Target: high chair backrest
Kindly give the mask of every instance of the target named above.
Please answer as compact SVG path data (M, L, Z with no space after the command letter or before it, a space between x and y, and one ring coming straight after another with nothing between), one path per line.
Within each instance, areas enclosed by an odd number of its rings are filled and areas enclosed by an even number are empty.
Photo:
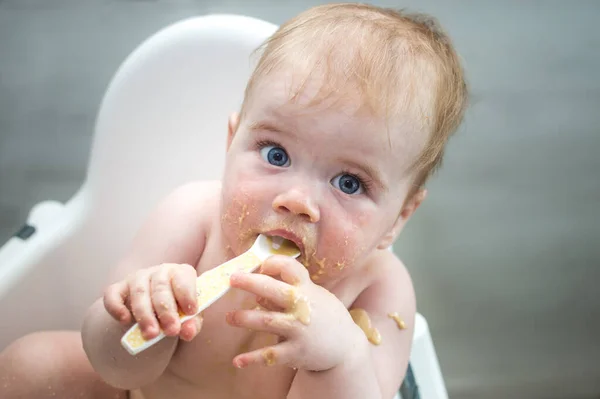
M176 187L188 181L220 179L224 163L228 115L240 108L246 83L256 61L252 54L278 27L251 17L228 15L209 15L184 20L162 29L136 48L119 68L109 85L99 109L86 179L78 191L65 205L45 202L35 206L27 220L36 232L25 240L14 238L0 250L0 320L15 320L25 314L35 315L0 331L0 347L21 335L36 330L79 328L86 309L98 298L109 281L110 271L126 249L143 220L156 203Z

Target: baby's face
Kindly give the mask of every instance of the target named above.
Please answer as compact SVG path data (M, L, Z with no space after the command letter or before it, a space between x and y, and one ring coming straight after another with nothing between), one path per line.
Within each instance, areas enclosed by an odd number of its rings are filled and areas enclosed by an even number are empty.
M320 283L336 280L362 263L392 230L414 177L406 172L425 142L425 137L417 135L408 119L399 126L388 126L383 118L377 118L358 108L351 100L333 103L329 100L307 108L307 103L318 88L317 82L310 82L296 102L288 101L290 79L283 75L269 79L256 87L243 119L231 137L223 182L222 228L229 245L236 254L246 251L259 233L280 235L291 239L301 246L302 254L299 259L308 269L314 281Z

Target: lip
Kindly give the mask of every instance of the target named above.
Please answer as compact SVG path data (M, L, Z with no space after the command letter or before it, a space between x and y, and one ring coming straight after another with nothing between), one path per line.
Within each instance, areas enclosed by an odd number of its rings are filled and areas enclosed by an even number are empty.
M302 254L304 254L305 249L302 241L299 236L292 232L286 230L280 229L276 230L275 230L264 232L265 235L270 236L279 236L283 238L292 242L298 247Z

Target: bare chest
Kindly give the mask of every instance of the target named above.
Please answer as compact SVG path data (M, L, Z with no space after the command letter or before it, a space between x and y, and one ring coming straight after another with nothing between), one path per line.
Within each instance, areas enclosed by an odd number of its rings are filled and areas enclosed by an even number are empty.
M179 387L188 386L190 391L194 391L195 398L266 398L285 398L295 374L293 369L283 366L254 366L243 369L234 368L232 361L236 355L278 344L278 337L274 335L231 326L225 322L225 316L228 311L239 309L254 309L257 305L252 295L236 290L232 290L204 312L204 320L202 330L192 342L180 341L166 374L163 382L180 380ZM182 391L181 398L188 397Z

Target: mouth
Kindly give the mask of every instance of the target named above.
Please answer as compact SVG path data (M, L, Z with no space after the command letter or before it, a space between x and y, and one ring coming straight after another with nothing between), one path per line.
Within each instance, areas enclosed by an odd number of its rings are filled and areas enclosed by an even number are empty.
M271 237L278 236L283 238L292 242L297 246L301 253L301 258L305 254L305 250L304 246L303 241L299 236L287 230L280 229L278 230L274 230L265 232L264 234Z

